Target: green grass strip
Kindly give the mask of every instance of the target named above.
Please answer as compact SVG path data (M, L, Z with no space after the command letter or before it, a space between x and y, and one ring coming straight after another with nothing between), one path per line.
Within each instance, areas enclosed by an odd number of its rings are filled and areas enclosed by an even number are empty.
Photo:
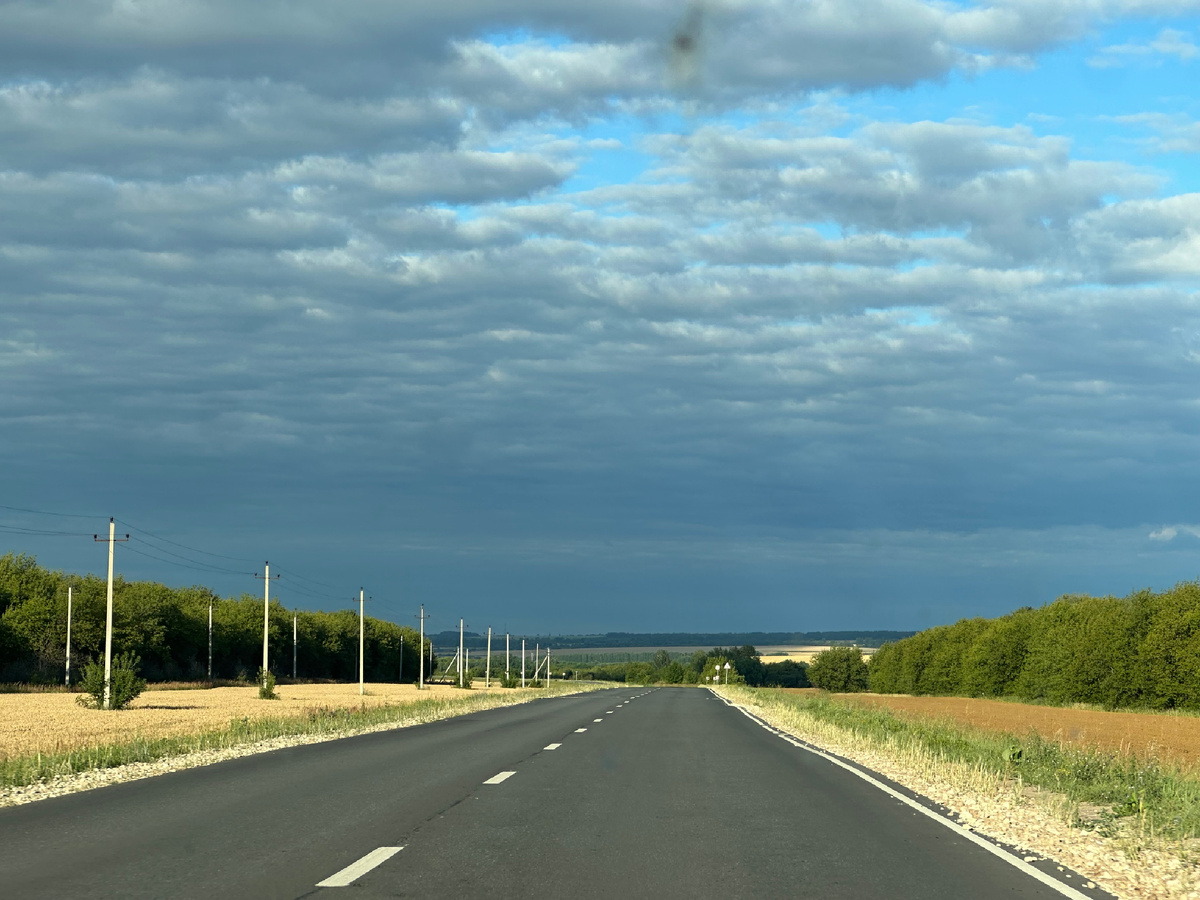
M788 694L775 690L731 687L727 689L731 699L761 709L769 720L771 711L789 712L832 727L854 741L878 750L917 750L936 760L964 763L990 773L1000 780L1016 781L1064 795L1073 803L1087 803L1110 808L1092 827L1109 831L1126 817L1135 817L1148 834L1173 841L1200 837L1200 773L1182 771L1153 759L1048 741L1033 731L1023 735L985 730L943 720L910 719L882 709L864 707L819 696Z
M318 707L296 715L233 719L228 727L172 737L144 738L53 753L38 753L0 758L0 788L20 787L66 776L133 763L144 763L197 752L234 748L273 738L302 735L346 736L386 725L397 727L419 724L493 708L529 702L547 696L555 696L602 688L610 685L580 683L555 683L548 689L542 689L535 694L510 692L467 692L454 696L436 695L400 704L353 707ZM95 711L97 715L122 715L117 712Z

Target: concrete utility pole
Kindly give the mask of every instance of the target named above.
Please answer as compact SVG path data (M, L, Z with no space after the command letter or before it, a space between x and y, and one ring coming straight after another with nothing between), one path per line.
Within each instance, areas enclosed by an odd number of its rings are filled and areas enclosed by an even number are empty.
M459 684L460 688L464 686L464 667L463 663L464 653L464 620L460 617L460 638L458 659L459 661Z
M551 663L550 658L550 649L548 646L547 650L546 661L546 686L549 687L550 679L550 667Z
M262 675L263 679L262 687L265 691L269 669L268 639L269 635L269 585L271 578L269 571L269 562L264 562L264 573L261 577L255 572L255 577L264 579L264 621ZM278 574L274 578L279 579Z
M66 636L66 667L65 684L68 689L70 686L70 666L71 644L72 597L72 586L68 585L67 625Z
M293 619L293 680L297 680L298 637L298 616L294 614Z
M525 655L525 639L522 639L521 673L522 687L523 689L526 685Z
M535 654L534 658L535 666L535 671L533 675L533 679L536 683L538 679L538 674L540 670L540 643L535 643Z
M364 594L364 590L360 588L360 596L359 600L360 610L359 660L359 672L360 696L365 694L364 681L364 664L365 624L364 605L365 599Z
M208 653L207 676L208 681L212 681L213 640L213 598L210 594L208 605Z
M487 656L485 680L485 688L490 688L490 675L491 653L491 646L492 630L490 626L488 627L487 644Z
M426 616L424 612L423 604L422 603L419 617L420 623L420 640L419 653L420 661L418 690L423 690L424 686L424 664L425 660L423 631L424 623Z
M510 677L510 636L506 631L506 663L505 674L506 682Z
M398 683L402 683L403 673L403 655L404 641L403 634L401 632L399 646L399 664Z
M111 517L108 540L108 567L105 654L105 676L104 680L103 709L111 709L111 666L112 644L113 602L113 583L114 553L115 543L130 540L127 533L123 539L116 539L115 534L115 519ZM99 542L103 540L99 536L94 534L94 541Z

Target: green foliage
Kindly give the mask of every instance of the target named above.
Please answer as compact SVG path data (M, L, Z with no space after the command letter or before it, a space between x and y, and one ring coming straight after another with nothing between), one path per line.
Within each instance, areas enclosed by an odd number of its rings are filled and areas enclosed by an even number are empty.
M808 678L815 687L834 692L860 692L868 689L868 667L863 658L861 649L857 647L831 647L816 654L808 668Z
M1067 595L1039 609L1024 608L994 620L972 619L928 630L880 648L871 661L868 674L872 691L1000 697L1057 704L1084 703L1112 708L1133 707L1200 709L1200 584L1188 581L1160 594L1143 590L1124 598Z
M139 696L146 686L146 681L139 677L140 659L136 654L125 652L112 659L110 678L110 699L109 708L113 710L125 709L135 699ZM81 682L83 693L76 699L80 704L95 709L103 709L105 690L104 665L102 661L92 660L85 665Z
M802 662L790 660L785 660L777 663L769 663L764 665L764 684L771 687L794 688L802 688L812 686L808 674L808 666Z
M257 673L258 695L259 699L272 700L280 699L275 691L276 683L276 678L273 673L260 667Z
M208 662L208 608L213 603L213 679L245 678L261 665L264 609L261 595L220 598L204 587L170 588L154 582L127 582L118 575L114 580L114 648L139 654L143 676L152 681L204 679ZM61 683L64 675L68 584L73 584L72 659L85 660L103 653L107 580L91 575L80 577L42 569L31 556L8 554L0 558L0 682ZM298 611L299 655L299 677L357 681L359 620L356 609L327 612ZM414 629L368 617L365 621L365 674L368 681L415 681L419 664L419 635ZM273 599L269 607L268 648L273 674L292 674L292 612ZM428 641L424 647L428 664Z

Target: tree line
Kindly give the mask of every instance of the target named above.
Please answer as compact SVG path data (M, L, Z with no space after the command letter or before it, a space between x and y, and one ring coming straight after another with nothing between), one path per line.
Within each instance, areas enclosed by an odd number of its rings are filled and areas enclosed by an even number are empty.
M1183 582L1164 592L1141 590L1125 597L1068 595L1037 609L1025 607L995 619L973 618L930 629L881 647L869 664L869 686L874 692L999 697L1056 704L1087 703L1112 708L1131 707L1200 709L1200 582Z
M222 599L206 587L171 588L157 582L130 581L114 578L114 654L129 651L141 657L141 674L150 681L205 679L208 665L208 616L211 602L213 619L212 666L214 679L254 678L262 660L264 599L247 594ZM107 589L106 580L95 575L77 576L40 567L33 556L9 553L0 558L0 682L56 683L65 677L68 585L72 587L72 682L89 659L103 656ZM274 599L269 606L268 650L271 670L278 675L292 674L294 615L297 632L297 675L302 678L350 681L358 678L359 613L348 609L330 612L290 610ZM364 626L364 675L367 681L415 681L418 675L420 638L417 630L367 616ZM430 641L424 647L428 661Z
M809 687L808 668L803 662L785 661L777 663L763 663L760 654L753 645L746 644L739 647L699 649L689 655L673 654L666 650L658 650L649 661L616 662L597 665L580 664L577 659L564 663L572 676L577 670L580 678L646 684L699 684L711 682L719 670L722 685L728 679L729 683L774 687ZM725 663L731 667L726 673Z

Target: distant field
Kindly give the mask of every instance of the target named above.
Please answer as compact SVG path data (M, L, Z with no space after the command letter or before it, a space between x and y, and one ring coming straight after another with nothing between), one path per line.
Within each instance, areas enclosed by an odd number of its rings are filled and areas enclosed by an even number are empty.
M1048 740L1137 754L1139 758L1154 757L1190 770L1200 769L1200 716L1160 713L1147 713L1050 707L984 699L857 694L837 694L837 699L862 706L883 707L909 717L947 719L985 729L1023 735L1032 730Z
M831 645L807 645L805 646L777 647L769 647L757 648L762 655L762 663L776 663L786 661L792 661L809 663L819 652L829 649ZM862 648L864 658L868 660L877 648Z
M0 694L0 758L36 753L53 753L140 738L174 737L229 726L231 720L302 714L312 708L373 706L404 703L431 696L457 696L487 693L482 689L464 692L447 685L434 685L419 693L412 684L366 684L367 696L359 696L357 683L280 685L276 689L281 699L274 701L258 700L256 686L223 687L204 690L146 690L126 711L108 712L86 709L75 703L78 695L63 692ZM504 692L512 695L524 693L518 689Z

